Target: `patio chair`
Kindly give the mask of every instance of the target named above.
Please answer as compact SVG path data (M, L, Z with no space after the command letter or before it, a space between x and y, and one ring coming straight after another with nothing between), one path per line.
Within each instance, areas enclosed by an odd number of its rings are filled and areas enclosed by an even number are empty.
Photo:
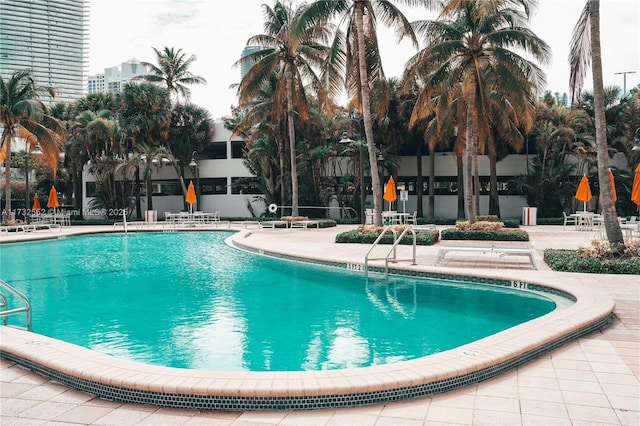
M566 225L569 224L573 224L575 228L576 225L577 227L576 217L568 216L565 212L561 212L563 213L564 222L563 223L563 229L566 229Z
M414 211L412 215L408 216L406 219L406 223L412 225L417 225L417 211Z

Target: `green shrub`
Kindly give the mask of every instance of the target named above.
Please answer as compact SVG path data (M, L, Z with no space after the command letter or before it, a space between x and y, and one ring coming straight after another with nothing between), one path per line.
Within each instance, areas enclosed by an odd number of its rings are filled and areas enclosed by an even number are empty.
M513 228L518 229L520 225L520 219L499 219L499 221L503 223L505 228Z
M364 230L361 226L360 228L338 234L335 239L335 243L350 243L373 244L378 237L379 233ZM426 230L416 232L416 245L432 245L438 241L439 233L435 230ZM406 234L400 242L403 245L409 245L413 244L413 238L411 234ZM387 234L381 239L380 244L393 244L393 234Z
M529 241L529 237L526 231L518 229L500 230L496 231L486 230L461 230L453 228L441 230L440 238L443 240L477 240L500 241Z
M544 259L551 269L555 271L583 273L620 274L625 274L640 275L640 258L633 258L629 257L621 259L613 259L585 258L580 255L577 250L559 249L546 249L544 252Z

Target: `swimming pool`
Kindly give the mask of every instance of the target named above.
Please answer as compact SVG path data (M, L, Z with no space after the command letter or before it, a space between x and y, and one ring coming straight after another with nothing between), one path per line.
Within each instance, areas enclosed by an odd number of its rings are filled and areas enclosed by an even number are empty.
M103 234L3 246L2 278L27 295L33 304L33 331L124 359L171 367L225 371L294 371L340 369L401 362L441 352L488 336L550 312L556 305L548 298L534 293L495 287L472 285L450 280L421 279L413 277L365 278L363 274L303 263L258 256L229 247L223 241L231 233L215 232ZM46 259L35 266L34 259Z
M290 410L353 406L392 401L444 392L494 377L579 337L606 326L612 319L614 302L606 293L588 289L571 281L566 282L563 274L538 271L534 274L505 270L497 271L477 269L465 271L425 265L423 256L429 253L430 248L418 248L418 266L392 266L391 274L422 276L544 292L572 300L573 304L517 326L460 347L412 360L368 367L317 371L264 372L191 370L162 367L117 358L41 335L9 327L0 327L0 356L62 384L103 398L122 402L201 410ZM332 243L335 234L332 230L276 232L239 229L232 237L233 244L256 253L333 265L345 269L356 267L361 256L359 247L346 248ZM24 236L43 239L83 233L110 232L113 227L67 228L60 233L44 233Z

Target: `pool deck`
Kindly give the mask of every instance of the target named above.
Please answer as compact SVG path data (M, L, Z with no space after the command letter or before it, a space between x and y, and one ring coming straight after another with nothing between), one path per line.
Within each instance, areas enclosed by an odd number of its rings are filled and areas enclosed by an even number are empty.
M0 425L22 424L169 425L186 424L267 425L400 425L447 424L470 425L587 424L640 425L640 277L627 275L574 274L553 272L541 261L544 248L574 248L588 245L595 234L557 226L524 227L530 234L529 246L534 249L539 270L534 270L527 259L516 256L500 256L494 253L450 253L435 266L438 249L444 242L428 247L418 247L416 267L406 264L406 268L493 277L506 277L513 280L551 282L577 291L592 290L607 293L615 302L615 318L609 327L568 343L527 363L491 379L444 393L402 401L351 408L326 409L309 411L279 411L233 412L181 410L107 401L65 387L24 369L5 359L0 359ZM241 230L235 237L242 244L255 249L322 260L358 264L362 261L369 246L333 243L335 234L351 227L330 228ZM100 230L112 231L113 227L72 227L61 230L0 235L0 242L57 236ZM408 247L399 247L398 258L408 257Z

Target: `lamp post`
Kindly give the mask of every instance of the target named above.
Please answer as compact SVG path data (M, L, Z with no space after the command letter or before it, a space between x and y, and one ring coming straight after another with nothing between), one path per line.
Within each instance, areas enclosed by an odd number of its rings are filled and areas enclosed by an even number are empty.
M28 225L29 223L29 215L28 213L30 204L29 183L29 151L30 145L25 138L26 145L25 168L25 220ZM31 154L39 155L43 153L38 143L35 147Z
M362 144L358 144L359 156L359 166L360 188L360 194L361 200L360 213L359 211L361 224L365 225L365 194L364 177L363 162L364 164L363 155ZM340 139L339 144L351 144L356 142L349 138L347 132L343 132Z
M200 212L199 204L200 206L199 181L199 168L195 158L197 152L195 150L192 154L191 160L189 164L189 167L193 168L193 174L196 180L196 190L195 188L196 196L196 210Z

